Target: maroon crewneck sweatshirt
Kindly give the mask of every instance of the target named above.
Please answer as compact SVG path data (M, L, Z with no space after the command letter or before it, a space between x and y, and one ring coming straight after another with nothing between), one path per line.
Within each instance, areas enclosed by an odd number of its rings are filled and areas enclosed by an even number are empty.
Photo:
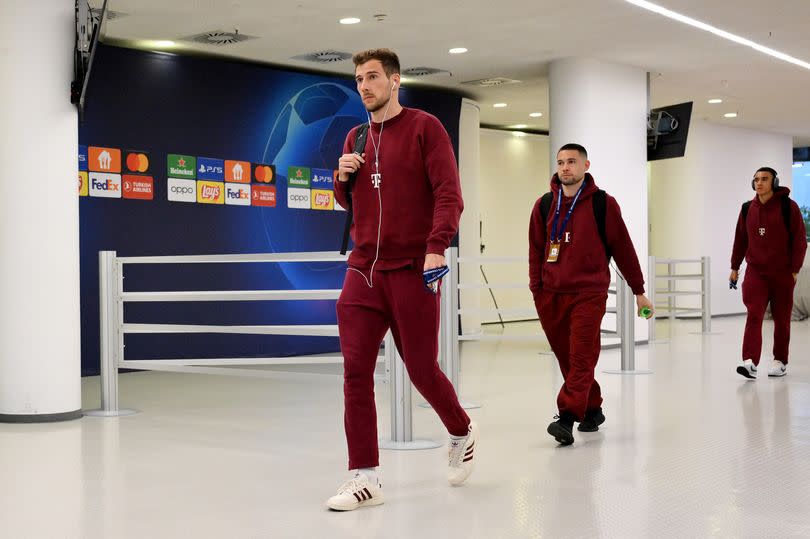
M366 141L364 163L359 170L352 192L354 220L351 230L354 247L348 261L350 266L358 268L370 268L375 258L379 230L379 260L374 269L396 269L424 259L426 254L443 254L456 234L463 207L458 170L451 142L446 130L436 117L418 109L404 108L399 114L381 124L373 122ZM336 181L335 186L335 197L342 206L346 207L347 182ZM344 146L344 154L353 152L357 126L348 133ZM380 190L374 188L371 175L376 172L381 173ZM380 228L380 201L382 205L382 219ZM379 171L374 165L379 156Z

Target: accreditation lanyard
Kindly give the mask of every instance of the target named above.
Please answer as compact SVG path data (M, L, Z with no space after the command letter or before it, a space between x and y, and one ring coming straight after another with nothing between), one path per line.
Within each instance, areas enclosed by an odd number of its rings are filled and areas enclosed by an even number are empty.
M558 230L557 226L559 221L561 209L561 202L563 195L562 188L560 189L553 221L552 226L551 243L559 245L563 234L580 195L587 181L583 179L583 181L572 202L563 221L560 229Z

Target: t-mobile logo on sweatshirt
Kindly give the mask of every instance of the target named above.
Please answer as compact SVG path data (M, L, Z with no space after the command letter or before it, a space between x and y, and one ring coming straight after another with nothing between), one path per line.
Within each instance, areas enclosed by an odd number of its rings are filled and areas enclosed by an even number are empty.
M571 233L569 232L565 232L564 238L564 242L566 243L570 243L571 241Z

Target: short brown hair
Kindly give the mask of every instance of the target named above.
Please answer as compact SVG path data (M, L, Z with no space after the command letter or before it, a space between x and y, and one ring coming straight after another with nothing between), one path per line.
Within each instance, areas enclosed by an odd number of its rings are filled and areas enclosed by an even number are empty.
M387 77L389 77L393 74L400 74L400 64L398 56L391 50L384 47L379 49L371 49L359 52L353 55L352 59L355 67L366 63L372 60L379 60Z
M575 151L579 152L580 155L587 160L588 156L586 148L581 145L574 143L567 143L558 150L557 155L564 150Z

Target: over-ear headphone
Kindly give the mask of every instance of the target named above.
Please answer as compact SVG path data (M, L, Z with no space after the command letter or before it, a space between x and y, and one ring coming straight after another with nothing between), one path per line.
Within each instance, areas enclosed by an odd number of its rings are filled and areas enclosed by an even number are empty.
M755 172L767 172L771 174L773 179L773 183L772 187L775 191L779 186L779 178L777 172L773 168L769 167L762 167ZM756 190L755 184L755 180L753 178L751 183L752 189Z

